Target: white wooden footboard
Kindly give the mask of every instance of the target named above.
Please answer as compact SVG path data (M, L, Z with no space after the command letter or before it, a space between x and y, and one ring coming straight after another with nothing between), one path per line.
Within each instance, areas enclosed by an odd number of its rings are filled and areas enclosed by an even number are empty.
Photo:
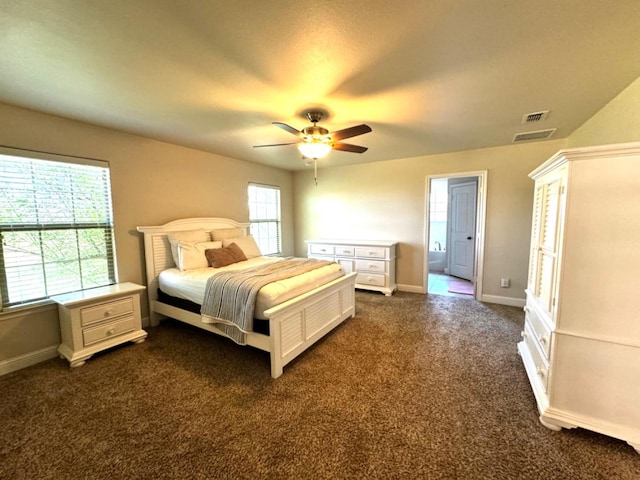
M351 273L319 288L265 311L265 315L270 321L270 343L271 377L276 378L283 374L283 367L338 325L355 314L355 273Z

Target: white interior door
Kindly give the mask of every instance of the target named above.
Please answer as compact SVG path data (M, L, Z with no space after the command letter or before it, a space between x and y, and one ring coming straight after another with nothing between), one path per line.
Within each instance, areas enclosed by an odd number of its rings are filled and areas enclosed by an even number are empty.
M454 276L473 281L474 269L476 213L477 191L477 186L475 182L469 182L450 185L450 210L449 267L449 274Z

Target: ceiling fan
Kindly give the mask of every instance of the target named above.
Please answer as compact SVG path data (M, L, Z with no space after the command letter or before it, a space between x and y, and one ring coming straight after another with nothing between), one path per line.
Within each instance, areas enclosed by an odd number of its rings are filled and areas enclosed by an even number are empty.
M331 149L355 153L365 153L369 148L347 143L339 142L342 140L364 134L372 131L371 127L365 124L358 125L330 133L328 129L317 125L324 115L322 111L313 110L306 113L306 117L314 125L306 127L299 131L287 124L279 122L273 122L274 125L300 138L296 142L262 145L256 145L255 148L289 145L296 144L302 154L304 159L311 160L317 160L324 157Z

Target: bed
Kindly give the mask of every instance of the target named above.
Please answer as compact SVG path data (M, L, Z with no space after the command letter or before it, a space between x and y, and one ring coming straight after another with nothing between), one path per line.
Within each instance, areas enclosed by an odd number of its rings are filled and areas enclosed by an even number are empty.
M220 235L225 247L233 248L229 243L246 244L248 225L224 218L187 218L173 221L161 226L140 226L136 229L143 234L150 322L152 326L158 325L163 318L172 318L216 334L231 338L236 342L257 348L270 353L271 376L276 379L284 373L282 368L341 323L355 314L355 273L336 273L333 266L325 271L304 273L313 279L305 286L296 285L293 290L287 288L296 283L296 278L267 285L259 290L255 310L255 327L243 334L243 341L239 342L225 330L226 320L213 318L198 311L203 286L195 277L207 277L206 271L218 271L195 263L202 261L200 256L193 256L184 249L178 252L176 245L184 247L184 243L177 242L175 238L186 238L199 232L205 231L213 248L218 248L218 244L214 245ZM257 252L244 261L226 266L219 270L241 269L241 263L251 267L276 260L272 257L263 257ZM199 251L208 246L203 242L191 242L190 246L198 245ZM188 277L188 281L182 281L181 277ZM182 274L187 269L190 275ZM181 293L181 284L186 285Z

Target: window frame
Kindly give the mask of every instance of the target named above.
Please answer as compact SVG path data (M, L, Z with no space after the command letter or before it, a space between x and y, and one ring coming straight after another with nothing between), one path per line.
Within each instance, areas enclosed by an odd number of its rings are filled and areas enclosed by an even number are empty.
M102 179L93 182L92 186L99 185L101 195L97 203L104 216L94 221L86 221L86 219L56 222L47 222L44 217L35 217L33 222L14 221L8 216L3 224L0 220L0 312L25 308L38 305L55 295L88 289L117 283L117 268L114 233L113 200L111 188L110 164L103 160L56 154L39 151L18 149L0 145L0 155L30 161L43 161L78 166L97 167L105 171L97 173L102 175ZM42 289L43 295L34 294L30 297L21 297L13 301L9 300L9 276L7 272L8 267L5 261L5 242L3 236L8 237L14 233L35 232L36 237L57 232L73 231L77 241L81 241L82 236L79 232L90 229L98 232L103 231L103 241L102 246L106 263L101 269L105 282L101 281L87 286L87 275L82 273L91 257L81 255L81 244L69 250L74 251L70 259L71 263L77 262L79 276L68 291L63 286L57 291L46 282L57 274L46 271L47 259L41 255L35 265L43 270L40 278L42 282L33 290ZM40 238L33 245L42 252L47 240ZM42 164L43 168L54 169L53 165ZM36 174L32 174L29 181L33 181ZM97 171L87 171L95 176ZM66 175L72 174L77 172L69 171ZM38 165L31 163L30 168ZM61 174L60 179L65 180ZM17 266L21 265L18 261Z
M250 233L254 238L264 256L275 256L282 255L282 216L281 189L279 186L269 185L253 182L249 182L247 190L248 205L249 211L249 227ZM270 190L277 192L276 199L277 208L276 209L277 217L253 217L252 212L256 209L252 208L253 204L251 197L251 188ZM275 236L276 248L274 252L272 249L265 248L265 236L260 234L257 230L259 225L271 224L275 224L276 232ZM266 241L270 243L274 241L274 236L268 235Z

